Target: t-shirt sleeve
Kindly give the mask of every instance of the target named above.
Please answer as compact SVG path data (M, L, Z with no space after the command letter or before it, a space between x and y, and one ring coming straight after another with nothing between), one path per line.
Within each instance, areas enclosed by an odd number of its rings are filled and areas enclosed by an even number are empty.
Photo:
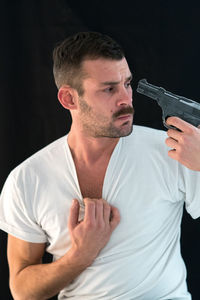
M37 222L34 216L33 204L31 201L31 195L27 198L27 193L23 193L26 185L26 190L29 190L29 183L24 182L23 178L19 179L11 172L6 181L2 190L0 198L0 229L18 238L29 242L38 243L43 243L47 242L47 238L44 232Z
M195 219L199 217L200 217L200 172L196 171L189 170L189 169L181 165L179 165L179 187L181 191L185 194L185 207L187 212Z

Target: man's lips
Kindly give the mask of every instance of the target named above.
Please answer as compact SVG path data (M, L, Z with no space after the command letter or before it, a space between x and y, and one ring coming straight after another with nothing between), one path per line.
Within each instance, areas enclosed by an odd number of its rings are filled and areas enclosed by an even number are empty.
M119 116L115 119L120 120L124 120L122 121L132 119L133 114L124 114Z
M124 114L126 115L122 115L118 116L118 120L120 117L120 119L123 118L129 118L133 115L131 114Z

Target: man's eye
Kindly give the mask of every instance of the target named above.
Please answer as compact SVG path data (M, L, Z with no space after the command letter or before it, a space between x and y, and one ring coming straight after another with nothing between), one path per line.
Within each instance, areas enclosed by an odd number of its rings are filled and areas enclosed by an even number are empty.
M113 92L114 88L112 87L110 87L103 90L103 91L107 93L109 93Z
M127 82L125 85L126 88L131 87L131 82Z

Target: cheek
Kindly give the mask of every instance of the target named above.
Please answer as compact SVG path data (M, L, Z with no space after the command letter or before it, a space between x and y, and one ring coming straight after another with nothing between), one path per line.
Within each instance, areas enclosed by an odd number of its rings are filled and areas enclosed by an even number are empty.
M104 123L105 124L110 123L111 119L113 114L111 109L107 108L105 109L99 108L99 110L96 110L94 115L94 119L98 122Z

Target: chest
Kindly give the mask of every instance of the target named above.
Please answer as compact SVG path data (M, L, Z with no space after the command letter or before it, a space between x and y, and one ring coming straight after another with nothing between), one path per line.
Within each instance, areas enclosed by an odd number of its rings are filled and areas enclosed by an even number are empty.
M102 198L102 194L104 179L107 167L107 163L102 163L104 164L99 164L88 167L84 166L80 164L76 164L76 168L77 176L81 193L83 197L84 198L88 197L89 198Z
M57 246L53 245L59 240L63 247L62 251L66 251L66 248L70 247L70 237L67 231L67 223L72 199L77 197L80 189L83 197L98 198L102 198L102 187L103 189L103 198L118 209L120 213L120 223L112 235L112 242L102 252L102 254L111 248L120 245L125 251L143 249L147 245L153 244L154 240L160 243L165 239L167 244L170 244L170 239L175 236L174 230L179 230L179 226L177 226L177 216L180 221L182 212L181 203L173 203L169 192L168 185L161 182L157 185L158 178L157 174L152 175L150 179L147 173L140 170L133 171L132 168L128 173L128 168L123 169L123 165L115 171L107 172L106 178L101 171L97 172L95 168L90 173L78 172L79 176L79 189L76 184L71 191L69 177L68 184L64 181L60 180L56 186L54 181L48 185L48 189L39 194L40 200L37 206L37 210L39 217L39 223L48 236L51 249ZM48 197L49 201L45 201Z

